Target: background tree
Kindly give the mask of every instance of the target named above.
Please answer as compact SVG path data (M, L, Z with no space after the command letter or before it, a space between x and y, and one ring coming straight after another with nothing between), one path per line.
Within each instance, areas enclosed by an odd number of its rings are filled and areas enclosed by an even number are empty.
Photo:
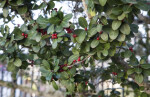
M88 17L87 21L84 16L75 18L79 21L76 23L72 23L71 18L75 15L69 14L64 14L61 9L56 9L55 6L54 0L47 1L43 0L43 1L39 6L36 0L0 0L0 6L3 10L1 17L3 20L4 24L1 25L0 48L2 52L0 56L0 61L7 63L7 70L11 72L15 82L16 75L18 71L22 69L26 69L30 65L36 65L40 67L42 81L52 83L53 86L57 91L59 88L55 81L57 81L66 88L66 94L74 96L96 96L103 97L107 95L102 91L96 92L96 87L101 83L106 81L110 79L115 83L119 83L123 88L128 87L133 88L136 96L147 97L150 93L148 76L150 75L150 64L148 59L150 54L149 49L149 27L150 19L149 21L150 9L149 2L145 1L136 0L88 0L76 1L80 6L81 2L85 7L82 10L77 4L75 12L83 12L84 9L86 12ZM24 24L20 26L15 27L13 31L10 30L8 23L13 21L15 16L20 16L24 22ZM142 33L138 33L138 28L139 23L144 24L146 36ZM37 19L32 18L34 17L33 11L37 10L41 10L42 15L39 15ZM109 61L109 64L107 68L99 67L98 64L100 62L106 62ZM118 93L114 88L111 93L111 97L117 97ZM93 83L94 79L96 79L99 78L99 83ZM148 16L144 16L140 14L144 11ZM135 44L131 43L131 39L134 39ZM24 49L28 49L25 53Z

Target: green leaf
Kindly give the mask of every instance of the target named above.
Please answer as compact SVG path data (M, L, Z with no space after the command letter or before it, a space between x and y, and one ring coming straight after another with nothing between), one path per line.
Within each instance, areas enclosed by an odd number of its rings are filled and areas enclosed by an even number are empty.
M70 26L69 21L62 21L61 24L62 27L66 28Z
M110 43L106 43L105 45L104 43L104 49L106 50L110 49Z
M52 45L53 50L54 49L57 48L58 42L57 44L57 39L54 39Z
M100 32L102 29L102 24L98 24L97 27L97 32Z
M105 32L104 31L101 35L101 37L104 41L108 41L108 34Z
M121 42L125 41L126 35L122 34L120 34L117 39L117 40Z
M68 73L66 72L62 72L60 78L63 79L68 79L69 77Z
M99 0L100 5L103 6L106 4L107 0Z
M52 74L54 73L50 72L45 75L47 76L45 76L47 81L51 81L52 77Z
M53 79L52 84L55 90L58 90L58 87L55 81Z
M122 22L123 21L115 20L112 22L112 28L113 30L117 30L120 26Z
M116 6L118 7L113 7L112 9L112 13L115 15L120 15L122 12L122 7L120 6Z
M55 32L59 32L63 31L63 27L61 25L57 25L55 29L57 31Z
M107 25L108 22L107 21L106 17L102 16L101 18L101 22L105 25Z
M140 96L141 97L149 97L147 93L143 92L142 92Z
M67 32L63 31L57 34L59 35L56 36L62 36L66 34L66 33Z
M77 54L70 56L68 60L68 64L70 65L73 61L78 59L79 55Z
M63 20L65 21L69 21L72 17L74 15L70 14L68 14L64 16Z
M117 30L113 31L115 30L111 30L110 29L109 34L110 39L114 40L115 39L118 37L119 31Z
M140 66L144 69L150 69L150 64L141 64Z
M48 5L44 2L40 4L38 8L39 9L43 9Z
M97 28L95 27L93 28L92 29L88 31L88 37L91 37L97 33Z
M131 24L130 27L132 32L138 33L138 29L139 29L138 25L134 24Z
M99 40L96 40L96 39L92 41L91 44L91 48L94 48L98 46L99 42Z
M57 72L58 71L60 67L59 66L55 66L54 68L54 72Z
M126 35L129 35L131 30L130 31L130 26L129 25L125 23L125 24L122 25L120 29L121 32Z
M3 16L6 17L7 17L9 13L9 9L7 8L3 8Z
M39 33L38 33L35 38L36 40L36 42L40 42L41 38L41 34Z
M49 23L48 19L47 19L40 15L37 19L36 22L39 24L43 25L47 25Z
M39 46L33 46L33 51L37 53L38 51L39 53L40 47Z
M5 3L6 5L6 0L2 1L0 3L0 8L4 7Z
M87 28L87 24L88 26L86 19L84 17L80 17L78 20L80 26L84 28Z
M143 82L143 75L141 74L136 74L135 77L135 81L140 84L141 83Z
M114 56L116 52L116 48L110 48L109 51L109 56Z
M132 54L132 52L128 50L127 49L124 53L124 57L126 58L130 58Z
M108 50L103 50L102 53L105 57L106 56L108 55Z
M22 61L18 58L16 58L14 62L14 65L18 67L20 67L22 65Z
M76 41L79 43L82 43L84 40L86 36L86 31L84 31L80 32L80 34L76 37Z
M59 24L61 20L57 17L51 17L49 20L50 23L53 24L57 24L55 25Z
M133 68L131 68L127 70L127 74L129 75L134 73L135 72Z
M26 32L28 29L26 25L27 24L23 24L20 29L22 32Z
M54 8L55 7L55 3L53 1L49 1L48 3L47 10L50 10Z
M132 55L130 58L130 63L129 64L133 66L138 66L139 64L138 59L134 56L136 55Z
M19 29L17 28L16 27L12 33L14 33L14 40L21 40L25 37L22 36L22 31Z
M24 1L25 0L17 0L17 5L22 5Z
M125 18L126 14L124 13L122 13L119 17L118 15L118 20L123 20Z
M134 71L138 74L141 74L142 70L142 69L138 67L134 69L136 70Z
M65 86L69 92L72 92L70 93L74 92L75 86L76 85L69 80L63 80L62 79L61 84Z
M149 76L150 76L150 69L145 69L147 70L144 70L143 74L144 72L144 75Z
M47 34L53 34L54 30L55 32L54 28L54 24L53 24L51 25L50 25L47 31Z
M46 69L50 69L50 65L49 65L48 61L44 60L42 60L42 63Z
M41 75L46 77L47 76L48 78L51 72L50 71L45 69L44 67L40 67Z
M126 3L137 4L137 1L135 0L120 0Z
M139 3L134 5L134 6L139 9L146 11L148 11L150 8L149 9L149 4L148 4L144 2L137 2Z
M25 5L18 7L18 9L17 9L19 14L25 14L27 11L27 6Z

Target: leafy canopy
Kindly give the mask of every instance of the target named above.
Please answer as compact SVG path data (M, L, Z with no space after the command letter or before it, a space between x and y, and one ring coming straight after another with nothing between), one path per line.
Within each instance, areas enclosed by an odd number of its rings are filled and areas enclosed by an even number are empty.
M131 44L127 44L138 30L138 25L134 24L133 25L134 17L140 13L140 9L146 11L150 10L150 6L144 1L128 0L86 0L87 8L88 12L93 16L88 22L83 16L78 19L79 28L75 27L75 26L70 20L73 15L71 14L65 14L60 10L54 9L55 4L52 0L48 2L43 2L39 5L36 4L36 0L0 0L0 6L3 10L1 17L5 23L0 27L0 50L4 52L0 56L0 61L6 61L8 65L7 69L15 76L20 69L26 69L30 65L34 64L35 65L40 66L40 70L42 75L41 78L43 81L47 81L52 83L53 87L57 90L59 88L55 81L59 81L66 89L67 93L72 94L78 92L82 92L90 90L95 93L95 85L89 80L92 80L93 76L100 76L104 81L112 78L112 72L118 73L118 76L114 77L115 82L122 84L129 83L128 79L131 75L135 74L135 82L137 86L143 82L143 77L147 74L149 75L150 64L146 63L146 60L143 58L139 61L131 50L128 50L128 48L132 47ZM24 22L24 24L20 26L13 28L15 29L10 33L10 27L6 24L14 20L16 15L20 15ZM112 60L108 69L104 69L96 68L95 60L107 61L108 60ZM44 15L39 15L37 19L33 19L33 11L37 10L43 10ZM127 62L128 68L122 64L118 62L120 60L114 60L118 57L120 57L123 59L127 58L129 60ZM24 52L22 48L27 48L29 52ZM90 66L90 71L83 69ZM119 47L124 47L125 49L121 51ZM101 91L98 95L104 95ZM142 91L140 95L145 95ZM16 13L13 16L12 13ZM138 87L137 89L141 91Z

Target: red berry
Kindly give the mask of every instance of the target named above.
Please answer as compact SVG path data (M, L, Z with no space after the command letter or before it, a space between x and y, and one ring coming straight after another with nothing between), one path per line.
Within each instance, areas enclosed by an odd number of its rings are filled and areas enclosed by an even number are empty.
M55 33L54 36L57 36L57 33Z
M44 34L45 36L47 33L47 31L45 31Z
M31 63L33 64L34 62L32 59Z
M64 66L67 66L69 64L64 64Z
M104 32L102 31L98 32L101 34Z
M72 61L75 63L76 61L77 60Z
M24 34L26 35L23 37L27 38L28 36L28 34Z
M116 72L112 72L112 73L114 76L118 74Z
M70 70L72 67L69 67Z
M77 61L80 61L80 57L79 57Z
M75 34L73 34L73 37L76 38L78 36Z
M100 40L100 37L97 37L97 40Z
M19 27L20 27L20 24L16 25Z
M42 29L40 29L41 34L43 32L45 31Z
M85 31L87 31L87 28L85 28Z
M57 8L55 8L53 9L57 11Z
M56 34L52 34L52 39L57 39L57 34L55 33Z
M129 47L129 49L132 53L133 52L133 48L131 47Z
M85 83L87 86L88 82L88 81L86 81Z
M71 29L66 32L68 33L72 33L72 30Z
M25 33L22 33L22 36L25 36Z
M97 96L100 97L102 96Z
M69 28L65 28L67 32L68 31L70 30L70 26Z
M54 36L54 39L57 39L57 36Z
M117 73L114 74L117 75Z

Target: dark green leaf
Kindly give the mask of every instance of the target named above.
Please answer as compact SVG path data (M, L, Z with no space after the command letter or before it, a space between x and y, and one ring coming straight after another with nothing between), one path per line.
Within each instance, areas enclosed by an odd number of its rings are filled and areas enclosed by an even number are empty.
M80 26L84 28L87 28L87 24L88 26L86 19L84 17L80 17L78 20Z

